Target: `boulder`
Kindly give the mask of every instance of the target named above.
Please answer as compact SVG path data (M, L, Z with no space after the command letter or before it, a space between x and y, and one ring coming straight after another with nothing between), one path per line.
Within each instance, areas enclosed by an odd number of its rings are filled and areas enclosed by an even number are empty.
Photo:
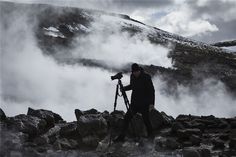
M78 124L79 132L81 136L96 135L100 137L101 136L103 136L107 134L107 123L105 119L103 118L101 114L86 114L88 115L84 115L80 116L80 117L77 122L78 122Z
M98 137L93 135L88 135L90 136L86 136L82 138L82 141L83 147L96 148L98 146L99 142L99 138Z
M81 115L82 117L83 113L81 110L77 109L75 109L75 115L78 122L79 119Z
M236 129L236 120L231 122L230 123L231 129Z
M219 139L220 139L224 141L225 141L229 140L229 135L227 134L221 134L219 135Z
M76 149L78 146L78 142L72 139L71 139L61 138L63 139L58 139L55 141L53 145L55 149L60 150L67 150Z
M192 144L193 145L199 146L201 142L201 138L199 136L195 135L191 135L189 139L189 140Z
M234 139L230 139L229 145L230 149L236 150L236 138L232 138Z
M41 141L39 140L47 141L47 143L54 143L56 139L58 139L61 128L58 126L54 126L54 127L49 129L45 134L41 135L40 139L38 140Z
M219 139L214 139L212 140L213 148L216 149L224 149L225 147L224 142L225 144L225 142Z
M200 119L195 119L191 121L189 127L190 128L197 128L201 130L202 131L204 131L206 129L206 125L204 123L200 123L198 120Z
M54 126L56 122L57 124L59 121L63 121L63 120L60 115L57 114L52 112L52 111L40 109L39 110L35 110L31 108L28 108L28 110L27 115L28 115L40 118L40 119L44 119L47 123L47 127L50 128Z
M149 114L150 116L150 120L154 131L166 126L170 126L172 123L174 119L172 118L174 117L168 116L163 112L161 114L159 111L155 110L151 110Z
M236 129L231 129L229 133L230 138L236 138Z
M60 131L59 133L61 137L73 139L78 139L80 135L79 134L79 130L77 122L70 122L68 123L60 124Z
M35 143L33 144L36 144L38 146L44 145L49 143L49 138L45 136L39 136L35 138L33 142Z
M154 146L157 151L164 150L173 150L177 149L181 147L181 144L178 142L173 138L157 137L154 139Z
M188 149L185 149L182 151L183 155L183 157L211 157L211 155L210 150L206 149L187 148Z
M5 121L6 120L6 116L3 110L0 108L0 121Z
M80 116L90 114L100 114L100 112L99 112L95 109L85 110L87 111L82 111L78 109L75 109L75 114L77 121L79 120Z
M181 115L183 114L179 115L176 117L176 121L181 121L179 122L187 121L191 121L195 119L199 119L200 117L199 116L189 115L191 114L187 115Z
M100 114L100 112L99 112L95 109L88 109L90 110L83 111L84 116L86 114Z
M183 125L181 125L183 124L177 121L175 122L173 122L171 128L171 132L175 134L175 132L176 134L178 130L182 130L185 129Z
M11 154L9 155L10 152L15 151L21 151L23 147L23 143L27 141L28 139L28 135L24 133L20 132L16 132L9 130L0 130L0 135L1 133L0 140L0 156L4 156L3 157L7 156L11 156Z
M191 135L196 135L200 136L202 133L200 129L181 129L183 130L178 130L177 133L177 137L181 139L189 139Z
M27 115L23 114L21 114L14 117L9 118L8 125L12 128L16 130L21 132L26 133L32 137L33 136L35 136L41 134L47 130L45 129L47 124L45 120L44 119L40 119L37 117Z
M112 132L119 133L120 133L120 130L121 132L123 126L124 116L125 115L124 111L120 111L116 110L117 111L112 112L106 120L107 120L108 128L113 130L112 131Z
M103 118L107 120L107 122L110 116L109 112L107 111L105 111L101 113Z

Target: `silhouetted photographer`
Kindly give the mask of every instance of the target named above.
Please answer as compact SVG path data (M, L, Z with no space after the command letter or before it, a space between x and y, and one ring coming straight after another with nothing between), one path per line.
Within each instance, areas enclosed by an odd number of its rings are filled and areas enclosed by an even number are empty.
M124 87L123 88L125 94L125 91L132 90L131 98L131 102L129 107L125 115L124 119L124 123L121 134L114 140L116 142L123 141L125 137L130 122L133 116L137 113L141 113L143 118L144 123L146 127L147 131L149 137L152 137L152 126L150 122L149 115L149 110L153 109L154 108L155 98L155 91L151 78L151 76L144 71L138 64L135 63L131 65L132 73L130 77L130 84ZM116 76L120 77L119 72Z

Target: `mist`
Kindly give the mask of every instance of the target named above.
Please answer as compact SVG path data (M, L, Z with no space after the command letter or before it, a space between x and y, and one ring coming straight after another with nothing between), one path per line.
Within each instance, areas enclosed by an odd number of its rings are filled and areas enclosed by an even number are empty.
M17 114L26 113L28 107L48 109L60 114L65 120L70 121L75 120L74 109L79 109L84 110L94 108L100 111L108 110L112 112L115 93L116 81L111 81L109 77L115 73L110 70L104 70L100 68L88 67L78 64L76 65L58 64L53 57L45 55L38 46L34 32L34 27L37 22L29 20L30 12L21 13L16 10L6 19L1 19L1 36L5 36L1 40L1 71L0 82L1 88L0 92L1 96L1 107L9 117ZM171 67L171 61L167 56L171 49L158 45L152 45L145 37L145 31L141 34L133 36L123 32L117 25L118 19L112 19L108 16L103 16L98 20L93 23L91 29L91 34L83 38L77 37L74 43L74 47L67 55L77 58L84 58L101 60L110 67L119 67L131 62L136 62L142 64L152 64L167 67ZM156 92L156 102L155 106L158 110L163 111L173 116L180 114L188 114L207 115L211 114L223 117L228 117L235 116L236 110L233 104L235 104L235 99L231 98L225 89L224 84L217 80L210 79L205 81L200 94L190 94L190 88L179 85L177 89L179 96L178 98L166 94L163 90L168 87L164 80L161 80L159 76L154 76L153 81ZM126 110L122 98L119 98L118 107L119 110ZM129 76L126 74L122 80L125 86L129 83ZM59 55L64 55L62 51ZM129 97L131 92L128 92Z

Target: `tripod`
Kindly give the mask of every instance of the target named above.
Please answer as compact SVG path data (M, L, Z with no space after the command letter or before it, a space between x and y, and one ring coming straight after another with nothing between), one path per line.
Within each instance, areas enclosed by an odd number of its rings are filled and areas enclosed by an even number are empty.
M118 83L116 87L116 91L114 105L114 112L116 110L117 102L118 95L119 96L123 96L125 105L127 110L129 109L129 101L126 93L124 89L124 87L122 83L121 79L118 79ZM121 95L119 95L119 88L120 86Z
M114 105L114 112L116 109L118 96L123 96L124 101L127 111L129 110L130 106L128 98L126 93L124 89L124 87L122 83L121 79L118 79L118 82L116 86L116 91ZM131 120L130 125L131 123L131 127L135 137L136 137L135 126L132 122ZM109 146L111 143L112 131L111 133L110 131L110 139ZM119 90L120 88L121 95L119 94ZM131 112L132 114L132 111Z

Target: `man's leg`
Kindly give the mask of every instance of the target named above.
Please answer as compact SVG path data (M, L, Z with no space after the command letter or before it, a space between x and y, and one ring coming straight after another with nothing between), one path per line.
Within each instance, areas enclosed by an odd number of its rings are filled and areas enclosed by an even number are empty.
M149 137L153 136L152 126L149 118L149 110L147 109L145 109L141 112L143 120L146 127L147 131Z
M127 130L129 126L129 124L131 120L135 113L136 115L137 112L132 110L131 112L131 109L129 109L126 113L124 117L124 121L122 131L121 133L115 141L117 142L122 141L124 140L126 133Z

